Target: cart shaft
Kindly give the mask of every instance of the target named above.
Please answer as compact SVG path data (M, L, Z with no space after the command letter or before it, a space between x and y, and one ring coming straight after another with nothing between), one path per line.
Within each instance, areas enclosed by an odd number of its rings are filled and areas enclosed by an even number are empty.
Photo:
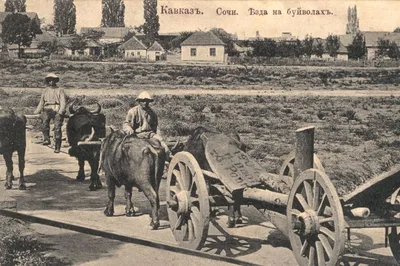
M286 207L287 205L288 199L288 195L271 191L270 190L266 190L255 188L245 188L243 191L243 198L267 203L278 206Z

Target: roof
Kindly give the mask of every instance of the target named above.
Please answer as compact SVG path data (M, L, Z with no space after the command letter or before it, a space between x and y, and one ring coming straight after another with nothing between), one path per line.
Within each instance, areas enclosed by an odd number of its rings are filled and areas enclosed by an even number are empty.
M156 51L165 52L164 48L156 41L148 48L148 51Z
M225 45L225 43L220 40L214 33L210 31L206 32L200 31L196 31L198 32L195 32L189 37L184 41L181 44L181 46L187 46L192 45L190 46L209 45Z
M399 46L400 42L400 33L389 32L383 31L378 31L374 32L370 31L364 31L366 32L361 32L365 37L367 47L377 47L378 45L378 41L381 39L385 40L389 40L390 42L394 42L398 44ZM339 37L344 46L349 46L352 42L354 38L355 34L348 34L344 35L340 35Z
M102 31L104 32L104 36L103 34L102 38L117 38L121 39L125 37L125 35L129 32L129 28L125 27L82 27L80 33L81 34L87 33L91 30L98 31Z
M87 43L87 47L93 48L96 47L103 47L103 46L100 42L93 40L88 40Z
M37 19L39 22L40 24L40 21L36 12L16 12L19 14L27 15L31 20L33 19ZM0 33L2 29L2 25L1 24L5 19L8 15L12 14L12 12L0 12Z
M42 31L42 34L37 34L34 39L33 39L29 48L34 49L38 49L39 45L40 44L44 42L51 42L57 38L46 31ZM12 44L7 46L9 50L14 50L18 49L18 45L16 44Z
M128 50L145 50L147 49L145 45L141 42L134 36L127 41L118 47L121 49Z
M324 53L327 53L326 44L327 40L326 39L316 38L314 40L313 46L315 46L319 43L322 43L324 51ZM340 39L340 44L338 52L340 54L348 54L348 51L346 47L341 41Z
M71 46L71 44L72 40L76 37L72 35L68 36L66 36L58 37L57 40L60 45L61 46L66 48L70 48Z

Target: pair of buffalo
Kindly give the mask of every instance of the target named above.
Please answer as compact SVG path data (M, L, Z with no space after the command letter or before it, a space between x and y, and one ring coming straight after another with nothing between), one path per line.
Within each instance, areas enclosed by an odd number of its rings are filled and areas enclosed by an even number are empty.
M151 225L154 230L160 226L158 214L159 204L158 191L165 164L165 152L157 139L140 139L126 135L120 131L113 131L106 137L105 115L101 113L101 108L99 104L97 110L91 111L82 106L77 108L70 106L69 110L71 114L67 123L67 135L70 146L69 155L77 158L79 166L77 180L85 180L84 162L88 161L91 169L89 190L95 190L102 187L98 173L99 167L104 171L108 188L108 203L104 212L106 216L112 216L114 212L114 201L116 187L125 186L126 210L126 216L134 216L135 212L132 202L132 188L136 187L146 195L152 207L152 218ZM26 145L25 134L26 119L15 115L11 110L8 114L0 115L0 153L4 156L7 167L7 177L6 188L10 189L12 182L12 152L17 151L19 156L20 184L19 189L25 189L23 176L24 166L24 158ZM209 169L205 155L204 144L200 137L207 129L199 126L191 135L185 144L173 147L172 152L184 150L193 154L203 169ZM94 141L102 139L102 145L84 145L86 141Z

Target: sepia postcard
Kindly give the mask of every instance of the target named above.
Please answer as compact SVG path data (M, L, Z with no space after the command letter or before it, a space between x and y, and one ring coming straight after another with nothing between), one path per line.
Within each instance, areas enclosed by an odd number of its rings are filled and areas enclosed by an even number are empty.
M333 1L208 0L4 0L0 2L0 154L4 157L0 161L0 265L366 265L398 265L400 261L400 83L400 17L396 12L400 7L400 1L380 0Z

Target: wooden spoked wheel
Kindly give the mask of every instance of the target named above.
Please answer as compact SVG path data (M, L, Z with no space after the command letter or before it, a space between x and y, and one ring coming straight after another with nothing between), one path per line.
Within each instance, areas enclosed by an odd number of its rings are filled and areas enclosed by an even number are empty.
M389 245L393 255L397 262L400 263L400 234L399 234L396 226L392 226L389 235L388 234ZM400 188L399 188L391 195L390 202L391 204L395 205L399 205L400 203L400 195L399 197Z
M166 198L168 207L167 210L171 229L176 241L183 247L193 249L201 249L208 235L209 221L209 201L207 188L201 168L193 155L187 152L179 152L171 160L167 176L167 193Z
M292 151L286 158L284 162L283 162L279 172L280 176L287 176L292 178L288 180L287 181L288 185L291 186L293 185L294 173L295 152L296 151ZM320 160L316 154L314 154L313 161L314 159L314 164L313 168L317 169L323 172L325 172L325 170Z
M327 175L323 172L317 169L308 169L300 174L296 179L290 192L287 209L288 234L294 255L299 265L303 266L307 265L326 265L330 266L336 265L344 249L345 243L345 225L342 207L334 186Z

